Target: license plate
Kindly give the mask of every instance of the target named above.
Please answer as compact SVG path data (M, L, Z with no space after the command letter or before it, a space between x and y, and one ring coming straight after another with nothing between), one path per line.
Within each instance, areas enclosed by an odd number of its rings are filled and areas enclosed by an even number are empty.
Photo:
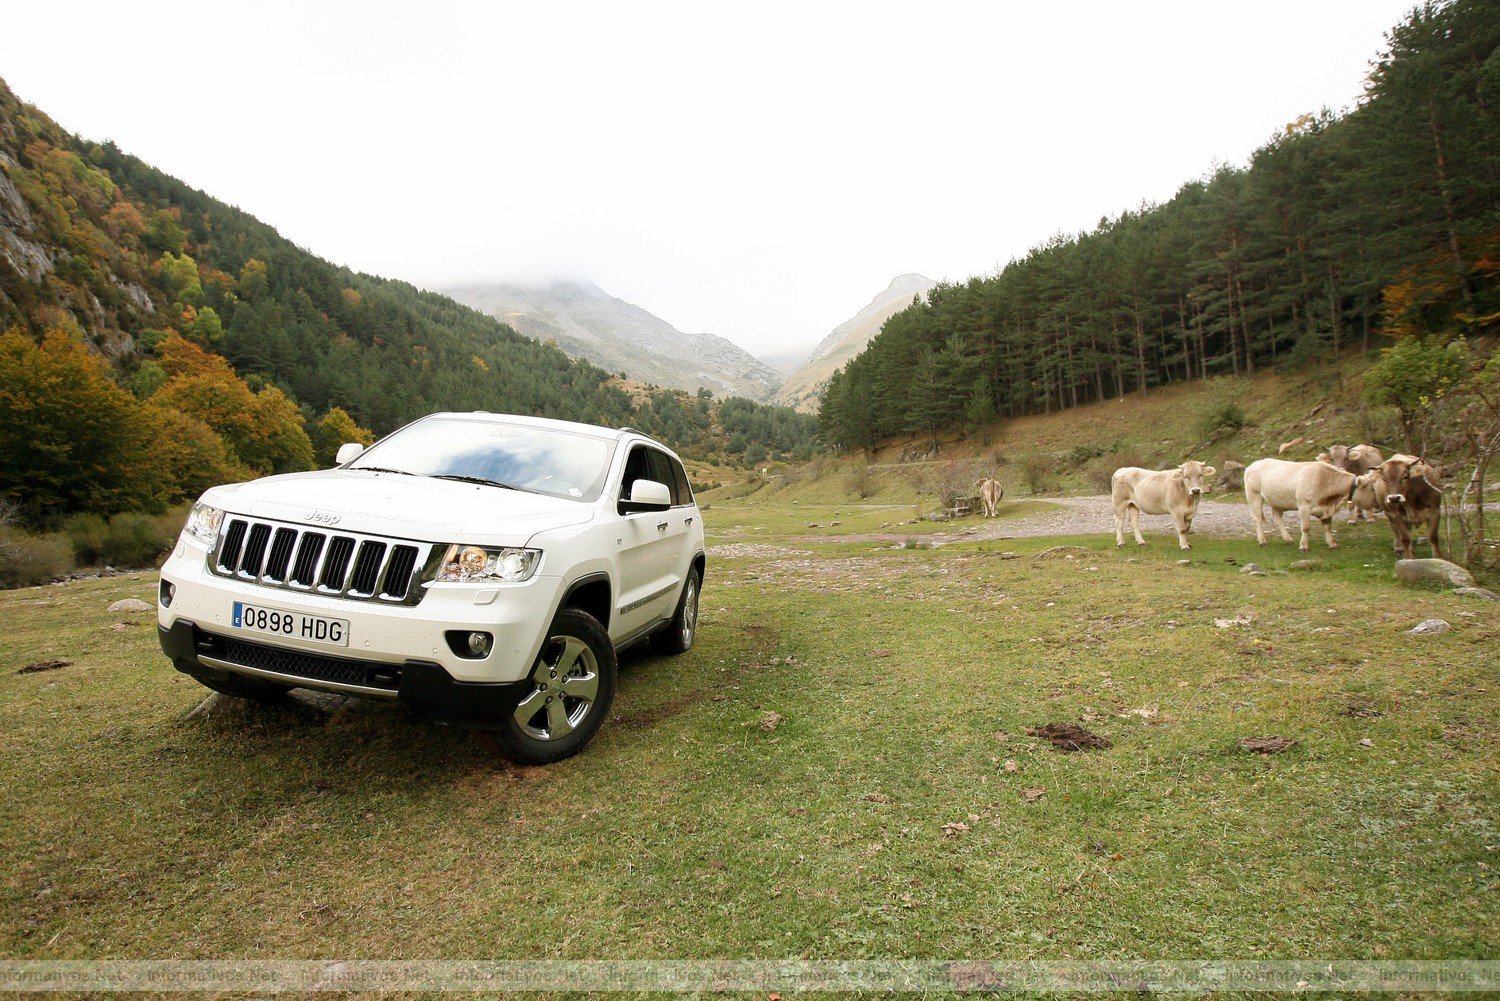
M232 624L237 629L340 646L348 646L348 621L287 611L234 601Z

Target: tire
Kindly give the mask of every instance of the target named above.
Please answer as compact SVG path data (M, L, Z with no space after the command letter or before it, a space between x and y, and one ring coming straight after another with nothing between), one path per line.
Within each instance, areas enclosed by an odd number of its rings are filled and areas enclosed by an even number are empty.
M701 586L701 572L694 566L690 570L674 615L667 626L652 636L652 647L659 652L672 655L684 653L692 647L696 634Z
M554 763L578 753L597 732L611 705L616 685L617 661L614 646L599 621L579 608L564 608L556 615L530 676L531 685L495 733L504 754L517 763L535 765Z
M262 679L227 672L223 677L198 676L197 680L206 687L222 694L264 703L277 703L283 701L293 687Z

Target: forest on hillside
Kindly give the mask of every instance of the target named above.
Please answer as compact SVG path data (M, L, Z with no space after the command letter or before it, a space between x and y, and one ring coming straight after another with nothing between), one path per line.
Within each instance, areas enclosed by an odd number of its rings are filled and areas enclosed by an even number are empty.
M751 462L809 450L816 432L815 420L778 407L664 391L633 397L609 374L438 294L333 265L296 246L259 220L186 185L108 143L74 137L0 83L0 507L29 525L50 525L71 514L159 511L219 482L328 464L340 440L367 440L438 410L487 410L638 427L695 457Z
M1350 114L1310 113L1280 130L1242 167L1225 167L1184 185L1168 203L1123 212L1082 234L1056 236L991 276L936 287L927 298L891 318L866 350L831 380L820 413L824 439L834 446L867 448L892 437L983 425L999 417L1052 412L1177 381L1253 372L1265 364L1317 365L1354 346L1368 350L1398 336L1434 339L1441 344L1493 330L1500 316L1500 141L1495 113L1500 100L1500 9L1493 0L1424 4L1388 33L1389 49L1374 62L1362 102Z

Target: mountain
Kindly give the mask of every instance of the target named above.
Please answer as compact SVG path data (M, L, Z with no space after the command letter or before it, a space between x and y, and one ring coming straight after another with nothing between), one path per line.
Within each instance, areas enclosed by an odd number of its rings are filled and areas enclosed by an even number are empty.
M788 376L772 398L773 402L793 407L804 412L816 412L824 388L831 376L862 351L890 316L911 305L914 297L924 295L938 283L919 274L909 273L897 277L854 316L837 327L816 347L808 358Z
M338 266L293 244L258 219L166 174L115 146L71 135L0 82L0 510L16 504L27 524L52 524L75 512L149 511L192 498L210 483L325 464L342 441L382 434L435 410L488 410L639 427L694 457L754 462L810 450L817 423L807 416L741 399L707 400L673 390L643 391L448 297Z
M544 342L553 341L568 354L640 381L691 391L705 387L718 396L740 396L758 401L769 396L781 382L781 374L724 338L709 334L687 334L638 306L612 296L588 282L560 281L544 286L497 283L466 284L442 290L455 299L496 318L524 334Z

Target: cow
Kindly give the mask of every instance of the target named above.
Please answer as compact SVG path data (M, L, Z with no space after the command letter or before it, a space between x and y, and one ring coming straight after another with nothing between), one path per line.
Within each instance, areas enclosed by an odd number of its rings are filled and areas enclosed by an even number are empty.
M1380 467L1386 459L1374 445L1360 444L1354 446L1334 445L1317 457L1319 461L1324 461L1357 476L1362 476ZM1349 524L1355 524L1363 516L1364 520L1374 522L1373 512L1380 510L1380 503L1370 489L1357 490L1350 504Z
M1243 482L1244 464L1232 459L1226 459L1223 464L1223 470L1217 486L1220 490L1233 490L1237 491L1243 489Z
M1295 509L1299 512L1300 534L1299 550L1309 551L1309 523L1315 517L1323 523L1326 545L1331 549L1338 548L1332 529L1332 519L1343 503L1351 499L1361 481L1370 482L1375 474L1358 477L1326 462L1298 462L1264 457L1251 464L1245 471L1245 494L1259 545L1265 546L1265 506L1271 509L1270 520L1285 541L1292 542L1291 537L1282 519L1283 512Z
M1304 437L1299 436L1289 441L1282 443L1278 446L1277 452L1278 456L1292 449L1305 443L1309 440Z
M985 478L976 482L975 486L984 509L984 517L991 518L998 516L998 506L1004 495L1004 488L999 482L991 478Z
M1114 472L1111 480L1117 547L1124 545L1124 523L1128 514L1137 545L1145 544L1139 528L1139 515L1143 513L1152 515L1171 514L1176 525L1180 549L1191 549L1187 538L1204 489L1203 480L1215 475L1216 469L1191 459L1177 468L1157 471L1134 467L1123 467Z
M1420 458L1398 454L1385 461L1372 476L1378 477L1380 498L1394 537L1395 550L1402 559L1413 559L1412 526L1425 525L1428 539L1434 557L1443 558L1439 537L1442 497L1437 469Z

